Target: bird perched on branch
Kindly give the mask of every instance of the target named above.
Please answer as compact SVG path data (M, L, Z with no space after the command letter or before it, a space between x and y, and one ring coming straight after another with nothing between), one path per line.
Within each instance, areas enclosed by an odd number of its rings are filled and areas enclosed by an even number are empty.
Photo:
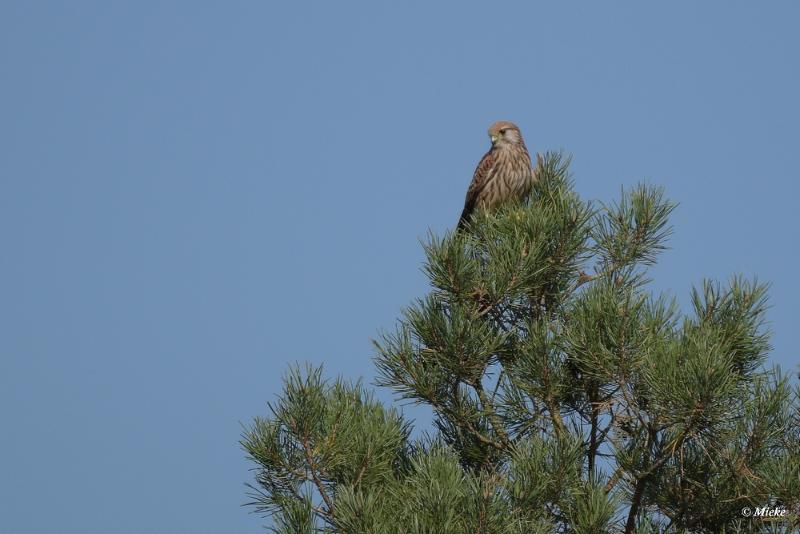
M511 198L523 199L528 195L535 179L530 156L518 127L509 121L498 121L491 126L488 131L492 146L479 162L466 195L465 204L458 225L458 229L464 229L476 209L493 209Z

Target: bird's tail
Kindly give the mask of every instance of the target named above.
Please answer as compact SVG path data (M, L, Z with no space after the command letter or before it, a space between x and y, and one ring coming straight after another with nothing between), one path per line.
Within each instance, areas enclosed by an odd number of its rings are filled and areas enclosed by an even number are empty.
M467 231L471 219L471 215L470 210L464 209L461 215L457 225L456 232Z

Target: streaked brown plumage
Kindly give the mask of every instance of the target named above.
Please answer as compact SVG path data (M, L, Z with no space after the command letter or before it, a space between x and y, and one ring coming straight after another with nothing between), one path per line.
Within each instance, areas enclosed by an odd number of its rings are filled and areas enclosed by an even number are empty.
M492 141L492 146L479 162L466 195L465 204L458 225L459 230L465 227L476 209L494 209L507 200L514 198L523 199L528 195L535 179L530 157L519 129L515 124L507 121L498 121L489 128L488 133Z

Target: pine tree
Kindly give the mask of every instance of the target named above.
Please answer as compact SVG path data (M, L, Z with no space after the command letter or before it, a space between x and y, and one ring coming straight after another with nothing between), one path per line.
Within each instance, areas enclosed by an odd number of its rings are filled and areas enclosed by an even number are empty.
M575 193L566 156L548 152L538 168L539 182L527 203L477 215L469 230L429 236L425 248L431 292L405 309L396 329L375 342L379 385L393 389L399 399L431 407L436 428L412 436L412 428L396 408L382 405L360 382L324 381L322 368L293 367L285 378L285 389L266 418L257 418L244 432L242 445L256 466L251 505L272 519L274 533L332 532L374 534L413 533L792 532L800 517L800 389L786 375L765 365L770 347L765 321L767 286L736 276L726 285L707 280L691 292L691 311L683 314L674 300L648 290L647 269L666 246L672 204L659 188L644 184L623 192L618 202L607 205L585 202ZM743 508L785 507L787 516L770 522L743 515Z

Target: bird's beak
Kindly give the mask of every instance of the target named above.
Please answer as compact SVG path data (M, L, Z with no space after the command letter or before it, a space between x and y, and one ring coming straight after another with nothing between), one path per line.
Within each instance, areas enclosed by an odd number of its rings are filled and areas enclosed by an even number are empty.
M497 135L491 135L490 137L491 141L493 144L497 141L498 137Z

